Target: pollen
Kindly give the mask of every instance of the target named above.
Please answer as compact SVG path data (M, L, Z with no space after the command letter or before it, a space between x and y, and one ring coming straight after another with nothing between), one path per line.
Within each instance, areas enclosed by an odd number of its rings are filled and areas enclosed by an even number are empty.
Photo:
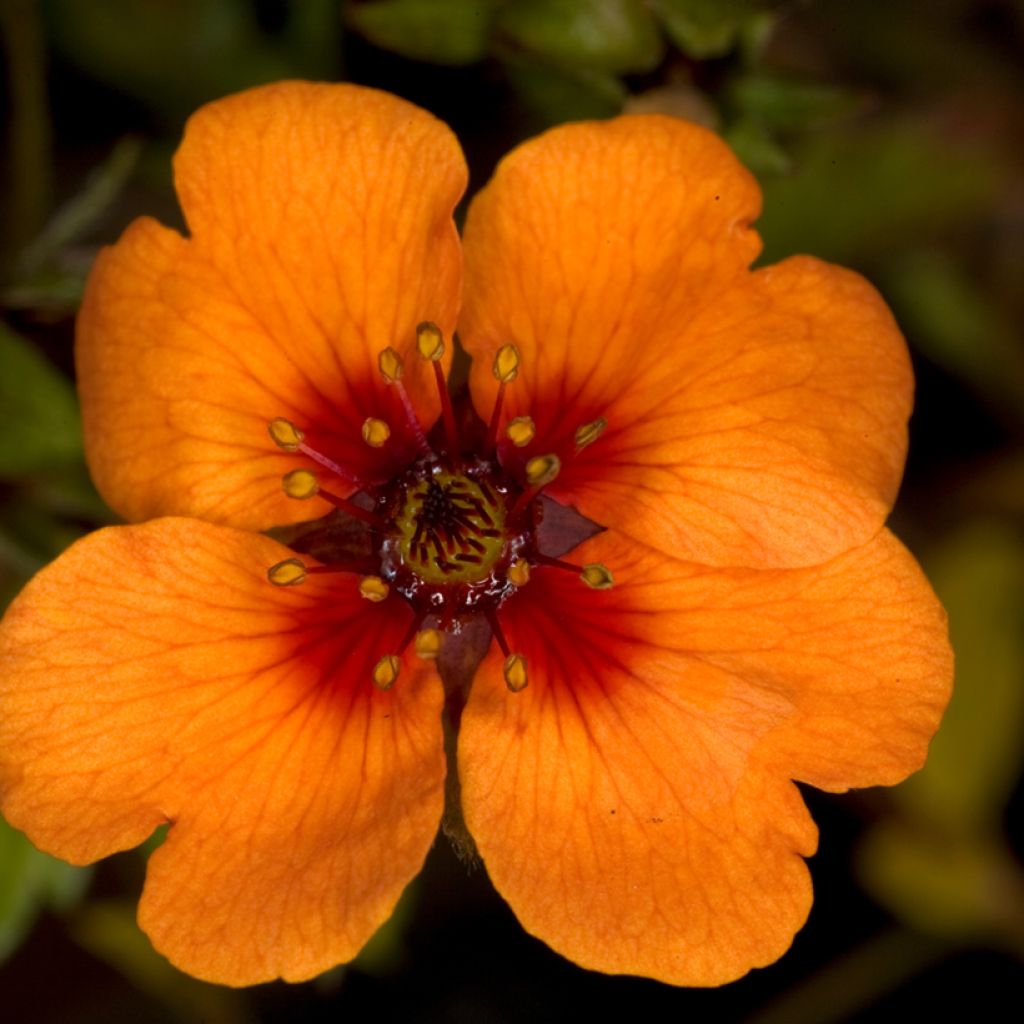
M384 601L388 597L390 590L389 585L379 576L371 575L363 577L360 581L358 588L361 596L370 602L377 603Z
M419 324L416 329L417 339L417 349L420 356L424 359L430 361L438 361L444 356L445 347L442 333L435 323L427 321Z
M375 687L380 690L385 691L391 689L400 674L400 659L394 655L386 655L377 662L372 671L372 680Z
M400 381L403 373L403 361L398 352L393 347L388 346L380 352L378 359L379 368L382 376L386 383L394 384Z
M306 575L306 568L303 562L296 558L290 558L277 563L268 569L267 574L268 580L274 585L279 587L296 586L304 582Z
M436 659L440 653L444 635L437 629L429 627L418 632L415 637L414 648L416 655L422 659L431 660Z
M592 563L584 566L580 576L583 582L589 587L596 590L604 590L611 589L614 584L614 578L610 570L604 565L600 563Z
M581 450L591 444L598 439L608 426L607 421L604 417L600 417L590 422L582 425L575 431L574 439L577 451Z
M526 464L525 473L527 481L532 487L540 487L545 486L554 480L559 474L561 467L561 462L558 456L554 454L548 454L530 459Z
M304 440L305 434L290 421L284 418L279 417L270 421L268 428L269 434L276 445L281 449L287 452L296 452Z
M524 447L532 441L536 433L535 423L530 416L522 416L514 418L508 422L505 433L507 438L515 447Z
M493 373L496 379L502 384L508 384L514 381L518 375L520 362L520 355L515 345L507 344L500 347L497 351L493 365Z
M316 496L320 489L318 481L314 473L303 468L286 473L282 479L282 486L284 491L289 497L300 500L307 500Z
M525 689L528 684L527 662L525 656L518 654L512 654L506 658L503 670L506 685L511 692L518 693Z
M361 431L364 442L371 447L380 448L387 442L391 435L390 427L386 421L369 416L364 422Z
M531 572L529 563L523 559L517 559L509 566L507 577L510 583L517 587L525 586L529 582Z

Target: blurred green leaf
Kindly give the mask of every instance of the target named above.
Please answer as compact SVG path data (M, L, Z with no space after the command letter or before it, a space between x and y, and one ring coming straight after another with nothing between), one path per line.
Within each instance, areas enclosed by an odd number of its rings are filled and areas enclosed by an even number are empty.
M996 830L1024 762L1020 738L1024 730L1024 541L1015 531L996 522L982 521L958 530L925 560L926 569L949 615L951 638L957 661L954 694L939 731L932 742L926 767L896 790L894 795L915 820L927 822L951 834L979 834Z
M540 56L555 65L565 65L614 75L651 70L659 62L663 51L660 35L646 5L640 0L516 0L501 8L499 26L504 36L526 51Z
M773 130L813 129L853 114L863 106L863 98L849 89L761 73L746 75L729 81L726 92L728 103L744 116L753 118Z
M139 99L176 124L204 102L253 85L283 79L299 70L291 67L283 52L276 51L258 29L251 6L243 0L149 0L46 0L44 7L53 39L60 48L93 77Z
M652 9L662 22L669 37L681 51L696 59L706 59L721 56L732 48L745 21L756 13L761 4L756 0L653 0Z
M0 478L12 478L57 465L76 462L82 458L82 443L78 409L72 385L26 340L0 323L0 407L4 410L5 428L0 438Z
M973 837L936 837L894 821L875 825L859 851L859 868L866 887L902 920L921 932L939 937L969 941L993 937L1013 929L1005 908L1020 904L1019 873L1002 846Z
M155 950L136 924L134 905L111 900L87 904L74 918L71 929L74 939L84 948L122 973L141 991L156 998L182 1022L204 1021L208 1024L238 1024L249 1019L244 995L233 990L197 980L180 972Z
M348 21L375 45L414 59L442 64L470 64L486 56L493 16L492 4L487 0L377 0L367 3L353 4L348 7Z
M936 363L974 387L986 399L994 399L1008 414L1024 421L1024 342L1014 324L995 304L992 296L975 285L950 253L923 249L909 252L894 264L883 280L887 296L893 301L901 323L921 350Z
M418 885L414 880L404 891L390 918L377 930L353 962L353 966L368 974L382 976L393 972L400 967L407 954L405 943L405 936L413 917L417 897Z
M0 961L9 956L26 936L40 911L45 908L60 912L68 909L80 899L91 876L91 869L72 867L37 850L22 833L18 832L0 818Z
M974 223L991 213L999 186L1006 176L993 154L979 152L918 119L907 119L854 131L816 133L790 149L794 170L790 176L764 179L764 212L757 225L765 242L764 263L798 252L809 252L844 264L889 258L895 247L920 247L924 241Z
M622 110L627 94L621 82L612 75L600 72L556 67L527 57L513 57L505 61L506 75L524 107L531 113L536 129L548 127L569 121L606 118L616 115Z
M22 264L30 273L49 264L63 248L82 239L97 223L121 192L137 163L141 150L141 140L126 137L116 145L107 159L87 180L81 190L58 210L23 255Z
M786 173L791 168L792 162L786 151L763 124L752 118L745 118L736 122L724 133L724 137L744 165L757 175L774 176Z

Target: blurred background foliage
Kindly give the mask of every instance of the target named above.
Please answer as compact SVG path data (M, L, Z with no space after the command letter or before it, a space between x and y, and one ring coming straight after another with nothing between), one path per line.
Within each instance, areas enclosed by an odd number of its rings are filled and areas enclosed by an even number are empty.
M883 289L909 339L919 379L910 458L893 525L921 559L949 611L958 663L956 693L926 769L898 789L834 797L806 794L822 830L822 850L812 863L818 896L808 924L783 962L717 992L675 990L642 980L591 975L558 958L522 932L480 871L468 873L441 841L395 915L357 961L306 985L235 992L192 981L165 964L133 925L146 851L118 856L91 870L70 868L37 852L0 821L0 1004L8 1020L269 1021L325 1018L340 1011L382 1019L536 1021L593 1011L693 1015L698 1019L800 1022L869 1019L882 1012L950 1011L962 997L985 1020L1001 1019L999 997L1019 998L1024 942L1024 832L1021 827L1024 702L1024 3L1001 0L477 0L0 0L5 120L0 277L0 601L7 603L30 575L86 531L116 520L92 488L84 465L73 383L73 317L94 254L142 212L179 224L168 164L188 114L205 100L283 76L355 81L403 94L451 123L466 146L475 190L510 146L553 123L630 111L659 111L693 119L721 131L760 178L765 194L765 262L802 250L860 269Z

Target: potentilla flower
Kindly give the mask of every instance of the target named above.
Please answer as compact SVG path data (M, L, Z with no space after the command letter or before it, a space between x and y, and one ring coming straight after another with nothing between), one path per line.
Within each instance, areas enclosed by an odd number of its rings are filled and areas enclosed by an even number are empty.
M793 780L833 791L896 782L920 766L950 690L951 662L943 613L914 560L883 527L902 473L913 382L904 343L882 299L860 276L804 256L754 271L759 189L722 142L707 130L668 117L640 116L557 128L515 150L472 204L461 249L451 216L467 178L455 137L430 115L399 99L356 86L280 83L206 106L191 119L174 166L188 237L143 218L97 260L78 323L78 367L89 463L101 492L133 525L102 530L75 545L24 589L0 629L0 786L5 814L43 849L80 864L135 845L169 822L167 838L150 858L139 921L158 948L186 972L229 985L309 977L357 954L421 866L441 819L446 777L438 654L464 680L482 655L468 693L449 684L463 816L493 881L528 930L583 966L689 985L718 985L779 957L809 912L816 831ZM455 327L471 360L468 403L452 402L446 383Z

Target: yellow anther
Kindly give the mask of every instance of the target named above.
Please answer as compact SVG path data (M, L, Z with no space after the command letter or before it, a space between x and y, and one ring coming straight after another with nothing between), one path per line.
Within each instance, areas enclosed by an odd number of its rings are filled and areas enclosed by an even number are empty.
M507 574L508 581L517 587L521 587L528 583L530 578L530 566L528 562L523 559L516 559L509 567Z
M499 382L507 384L515 380L518 374L520 359L519 353L515 345L505 344L498 349L493 365L493 373Z
M535 423L530 416L520 416L509 421L506 428L506 437L517 447L524 447L532 441L536 433Z
M504 676L508 689L515 694L525 689L528 684L527 662L525 656L518 654L514 654L506 658L504 665Z
M415 653L420 658L428 660L436 659L440 653L442 642L442 634L438 629L428 628L417 632L414 642Z
M304 563L296 558L290 558L277 563L267 570L268 580L274 585L279 587L294 586L301 584L306 579L306 569Z
M400 662L398 657L394 655L386 655L377 662L372 671L372 678L374 686L381 690L388 690L393 686L399 675L400 669Z
M560 470L561 463L557 455L552 454L531 458L527 463L525 468L526 480L531 486L545 486L556 478Z
M590 422L582 425L575 430L575 443L578 450L582 449L597 440L607 427L607 419L600 417Z
M304 433L287 419L278 417L272 420L268 425L269 434L276 445L284 451L295 452L304 439Z
M319 490L319 486L316 476L309 470L301 469L286 473L282 479L282 486L284 491L289 497L301 500L306 500L316 496Z
M428 321L419 324L416 329L417 339L417 349L421 357L426 360L437 361L441 359L445 351L443 336L436 324Z
M374 603L378 603L383 601L388 597L390 590L389 586L384 580L377 576L370 575L363 577L360 581L358 588L360 593L363 598Z
M600 563L592 563L584 566L580 577L585 584L592 589L603 590L612 588L614 584L614 579L610 570L604 565Z
M362 428L362 438L367 445L376 448L382 447L388 440L391 433L389 425L383 420L369 416L364 422Z
M389 346L381 351L379 355L379 369L386 383L393 384L401 379L403 370L403 362L401 357L395 349Z

